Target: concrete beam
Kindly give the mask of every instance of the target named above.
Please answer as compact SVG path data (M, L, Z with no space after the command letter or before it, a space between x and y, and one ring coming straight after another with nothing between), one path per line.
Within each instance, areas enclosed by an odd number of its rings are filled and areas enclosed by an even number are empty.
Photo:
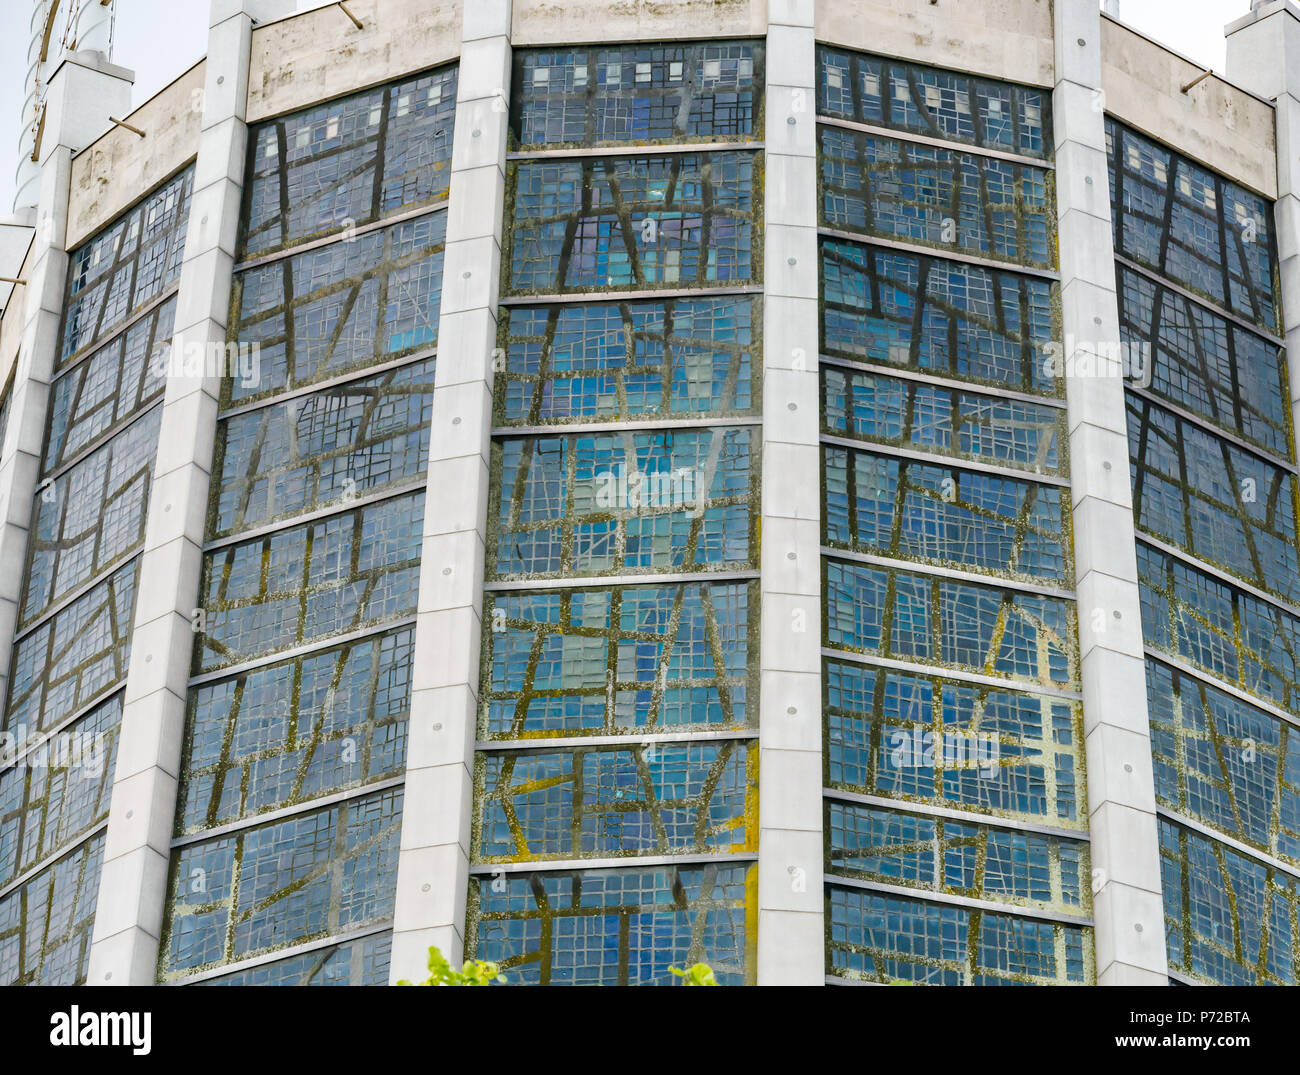
M168 371L140 572L142 580L132 627L131 653L87 985L149 985L155 982L166 897L190 669L195 636L204 533L221 382L219 361L228 334L223 312L231 289L243 175L231 163L244 160L247 141L245 115L254 0L212 0L196 178L180 278L172 354L212 356L197 373L188 361Z
M822 805L820 498L805 495L820 473L818 354L819 346L814 0L770 0L767 38L765 232L766 297L764 308L764 356L761 561L762 627L761 635L759 852L757 981L761 985L823 985L825 972Z
M1097 975L1099 985L1166 984L1167 974L1158 840L1131 497L1124 386L1119 370L1097 372L1096 347L1120 340L1101 90L1102 19L1096 0L1056 0L1056 79L1054 96L1063 337L1067 347L1067 396L1082 682L1092 860Z
M475 0L465 6L452 161L428 481L430 496L425 515L403 816L392 946L391 981L424 979L428 947L436 945L455 966L463 960L479 685L494 351L496 347L508 114L502 73L511 69L512 0Z

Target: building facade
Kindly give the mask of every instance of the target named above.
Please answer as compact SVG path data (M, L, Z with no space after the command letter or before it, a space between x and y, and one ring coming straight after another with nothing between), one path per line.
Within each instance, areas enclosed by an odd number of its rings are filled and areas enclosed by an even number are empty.
M1300 379L1286 359L1300 324L1300 5L1267 0L1228 29L1228 82L1102 14L1096 1L681 0L676 5L509 0L356 0L295 15L277 0L213 0L207 58L127 116L131 75L92 50L66 54L49 79L24 228L27 252L0 320L0 984L378 984L421 977L427 951L497 961L516 984L671 984L671 968L706 961L724 984L1300 984L1300 508L1295 431Z

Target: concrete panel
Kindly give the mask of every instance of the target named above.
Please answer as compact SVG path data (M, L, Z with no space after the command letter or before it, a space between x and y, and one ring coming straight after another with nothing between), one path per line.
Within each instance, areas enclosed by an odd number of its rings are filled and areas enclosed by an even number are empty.
M870 18L865 18L860 0L818 0L815 37L822 42L976 74L1050 88L1054 80L1053 12L1051 0L982 0L978 3L948 3L937 5L930 0L899 0L874 6Z
M512 40L516 47L547 44L600 43L619 41L692 39L704 37L759 37L765 33L767 22L767 0L515 0Z
M462 6L459 0L350 0L349 7L365 27L359 31L338 6L325 7L253 29L247 117L249 124L420 72L456 59L460 52Z
M69 249L74 248L139 200L142 194L154 188L186 166L198 153L206 64L200 62L126 117L119 117L145 132L144 139L120 126L111 128L74 158L69 213Z
M1185 94L1180 89L1204 72L1199 66L1119 23L1102 18L1102 83L1106 111L1135 129L1170 146L1272 199L1277 191L1273 108L1268 103L1216 76L1209 76Z

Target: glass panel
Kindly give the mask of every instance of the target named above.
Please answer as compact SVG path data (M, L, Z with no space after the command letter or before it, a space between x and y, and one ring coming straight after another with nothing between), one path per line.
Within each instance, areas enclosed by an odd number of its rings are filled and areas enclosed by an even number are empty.
M424 501L424 493L374 504L211 552L205 558L201 596L205 624L195 656L196 672L207 671L414 614L416 609Z
M61 357L61 363L115 331L150 302L178 282L188 224L193 175L192 167L169 182L71 254Z
M1094 974L1091 948L1083 928L948 905L933 904L829 884L828 889L828 974L851 981L904 982L937 985L1046 985L1091 984Z
M510 439L494 444L494 468L501 482L493 494L499 502L496 524L488 539L489 577L620 574L690 570L702 567L734 569L750 567L757 559L757 518L752 508L760 496L757 468L750 465L760 452L757 426L715 430L686 429Z
M414 629L403 629L293 660L266 666L191 690L178 832L191 833L404 774L414 639Z
M1050 268L1054 264L1052 239L1055 232L1051 172L978 155L823 126L818 133L821 176L821 221L829 227L960 251L997 260Z
M755 385L759 366L754 357L756 334L761 328L761 298L668 299L661 302L532 308L513 307L501 311L506 324L506 368L496 375L497 424L537 424L592 419L597 420L756 413L760 397Z
M236 275L233 300L234 320L229 336L252 361L246 375L225 379L226 402L241 403L316 382L432 347L437 342L446 213L436 213L301 254Z
M100 441L117 426L162 396L165 386L165 372L177 301L172 298L92 355L77 363L53 384L49 440L43 460L46 474Z
M827 446L822 449L825 496L824 539L830 546L1032 580L1065 583L1074 579L1064 547L1069 542L1069 490L995 475Z
M315 950L311 952L197 983L206 986L385 986L388 981L391 952L391 932L384 932L356 940Z
M1148 699L1157 796L1162 804L1271 855L1300 865L1300 734L1295 727L1197 679L1147 659Z
M756 927L757 866L711 864L702 866L500 875L493 879L471 879L467 950L480 958L500 963L512 984L565 985L673 985L679 980L667 969L707 962L722 985L748 985L754 973L750 938Z
M1165 911L1166 942L1170 967L1209 985L1296 985L1300 978L1300 925L1300 879L1239 854L1222 844L1160 818L1160 848Z
M448 192L457 89L457 68L453 66L361 93L254 127L250 139L252 156L245 207L244 258L250 258L445 198Z
M1017 678L1046 685L1069 686L1076 682L1075 602L907 572L828 560L824 563L826 644L832 647L875 653L883 657L958 667L984 674Z
M0 887L16 877L85 834L108 815L122 707L122 695L116 695L67 729L26 753L18 764L0 772ZM11 739L0 735L0 756L7 762L26 747L20 732Z
M1270 203L1107 118L1106 124L1115 251L1176 282L1269 331L1278 332L1278 310L1274 295L1276 267L1274 259Z
M15 644L8 704L4 714L3 729L11 731L25 727L31 732L46 731L125 680L130 658L131 632L138 563L136 559L56 613Z
M1280 347L1121 265L1117 267L1119 286L1121 331L1126 343L1146 348L1151 389L1160 396L1278 454L1290 457L1289 393L1284 353Z
M1294 711L1300 703L1300 694L1297 690L1297 655L1300 651L1300 623L1292 615L1139 542L1137 552L1144 636L1149 646L1183 659L1235 686Z
M1052 836L993 828L942 818L831 800L826 803L827 869L837 874L875 882L1078 915L1089 909L1091 876L1086 843Z
M90 580L143 548L154 462L163 412L159 405L58 478L41 486L36 499L22 621L26 624Z
M1135 515L1139 528L1251 583L1295 601L1300 596L1300 562L1297 558L1295 516L1297 485L1293 476L1259 457L1239 449L1149 401L1129 394L1127 411Z
M751 42L722 41L713 43L654 44L516 51L511 126L514 144L525 148L562 145L592 146L628 142L634 143L716 141L752 137L761 130L760 110L764 83L762 46Z
M213 479L214 514L212 537L218 537L262 526L272 521L346 503L358 497L424 479L427 470L435 363L433 358L227 419L218 426L217 459Z
M102 834L86 842L0 900L0 985L81 985L86 980L105 838Z
M522 861L695 853L758 851L757 745L742 740L696 743L677 742L567 750L495 752L478 756L476 783L476 810L472 854L475 861Z
M163 929L161 972L166 980L381 921L392 916L403 798L401 789L392 789L260 827L181 848L174 857L172 879L173 901Z
M510 268L504 289L507 294L578 292L748 284L759 278L755 256L761 252L761 236L756 235L761 211L755 207L755 153L732 152L658 156L520 161L513 175L513 208L504 256Z
M1060 827L1086 829L1082 716L1078 703L1050 696L1022 693L828 660L824 664L826 779L830 786L853 792L1031 818Z
M484 691L479 737L500 739L581 734L743 728L757 718L747 707L747 696L757 690L756 671L748 657L752 614L757 612L757 584L735 583L689 584L614 589L489 593L485 596Z
M1051 144L1051 94L1047 91L839 50L818 47L818 112L849 120L992 149L1040 157L1049 156Z
M822 349L827 355L924 371L1029 392L1063 395L1064 379L1044 357L1055 338L1052 282L943 260L876 249L856 243L825 239L821 246L823 297Z
M1056 476L1065 472L1058 450L1067 440L1066 410L1003 397L969 392L822 365L822 432L1015 467Z

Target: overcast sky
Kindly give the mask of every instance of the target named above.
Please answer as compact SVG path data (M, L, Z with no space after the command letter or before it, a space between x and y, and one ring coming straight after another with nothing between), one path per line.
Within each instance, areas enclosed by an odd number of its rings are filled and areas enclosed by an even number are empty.
M117 30L114 62L137 72L133 100L139 105L199 60L206 51L206 29L209 0L118 0ZM1120 0L1122 18L1138 29L1203 64L1221 71L1224 63L1223 25L1250 10L1250 0ZM32 0L0 0L0 219L7 215L13 200ZM300 10L321 6L322 0L300 0ZM978 3L982 0L957 0L961 3Z

